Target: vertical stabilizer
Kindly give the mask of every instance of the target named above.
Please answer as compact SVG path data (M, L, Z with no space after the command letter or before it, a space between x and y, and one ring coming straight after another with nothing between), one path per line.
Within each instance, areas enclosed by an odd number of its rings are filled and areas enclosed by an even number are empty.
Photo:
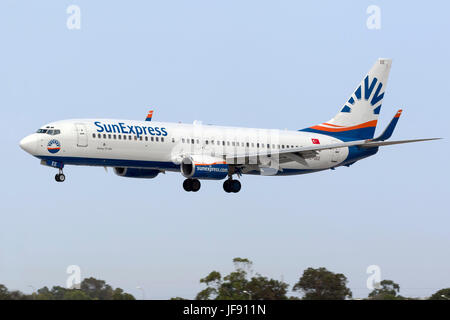
M373 138L377 123L384 95L391 66L393 60L380 58L370 70L336 116L327 122L308 128L301 130L303 131L316 132L329 135L334 136L340 139L348 140L369 139Z

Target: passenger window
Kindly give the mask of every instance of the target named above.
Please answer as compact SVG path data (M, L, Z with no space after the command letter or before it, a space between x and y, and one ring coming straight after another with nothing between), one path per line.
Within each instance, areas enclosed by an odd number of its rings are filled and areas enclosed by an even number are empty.
M118 135L118 139L121 140L121 135Z
M155 139L157 143L159 140L159 138L157 137Z
M199 144L200 143L198 138L197 140L197 144Z
M182 143L185 143L185 139L183 137L182 139Z
M115 141L117 137L114 133L113 138Z
M103 137L105 140L107 136L105 135L107 134L103 134Z
M246 143L247 147L249 147L249 142Z
M148 141L148 137L146 135L145 140L146 141Z
M154 141L154 137L152 135L151 139L152 143Z
M162 136L161 138L161 142L164 142L164 138Z
M143 137L141 135L140 137L140 141L143 141Z
M284 147L286 146L282 145L282 149L286 148Z
M232 145L233 146L235 146L235 142L233 140Z
M134 140L136 141L137 140L137 136L134 136Z
M132 136L131 135L127 137L129 137L129 140L132 140Z
M94 133L92 134L93 138L96 138L96 134Z

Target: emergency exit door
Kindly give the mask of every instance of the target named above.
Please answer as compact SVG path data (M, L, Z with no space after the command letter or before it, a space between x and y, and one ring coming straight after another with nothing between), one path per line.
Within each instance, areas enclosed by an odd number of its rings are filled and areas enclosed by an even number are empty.
M75 123L77 134L77 146L80 147L87 147L88 145L88 137L86 127L86 125L81 123L77 123L76 125Z

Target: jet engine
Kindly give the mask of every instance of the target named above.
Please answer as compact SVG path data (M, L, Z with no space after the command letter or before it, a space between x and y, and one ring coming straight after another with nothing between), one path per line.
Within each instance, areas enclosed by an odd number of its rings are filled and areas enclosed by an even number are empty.
M154 178L162 171L153 169L136 168L133 168L115 167L114 169L114 173L119 176L131 178L144 178L149 179Z
M194 155L183 158L180 165L181 172L184 177L189 178L195 179L216 180L221 180L227 177L229 170L228 164L221 158L204 155L200 155L198 156Z

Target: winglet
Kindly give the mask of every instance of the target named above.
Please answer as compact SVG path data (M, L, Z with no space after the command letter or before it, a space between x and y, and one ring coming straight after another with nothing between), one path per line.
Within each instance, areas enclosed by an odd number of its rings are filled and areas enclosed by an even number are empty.
M371 140L372 141L384 141L390 138L391 137L399 119L402 113L402 109L399 109L398 111L387 127L380 136L376 138Z
M152 119L153 114L153 110L150 110L148 113L147 117L146 117L145 121L151 121Z

